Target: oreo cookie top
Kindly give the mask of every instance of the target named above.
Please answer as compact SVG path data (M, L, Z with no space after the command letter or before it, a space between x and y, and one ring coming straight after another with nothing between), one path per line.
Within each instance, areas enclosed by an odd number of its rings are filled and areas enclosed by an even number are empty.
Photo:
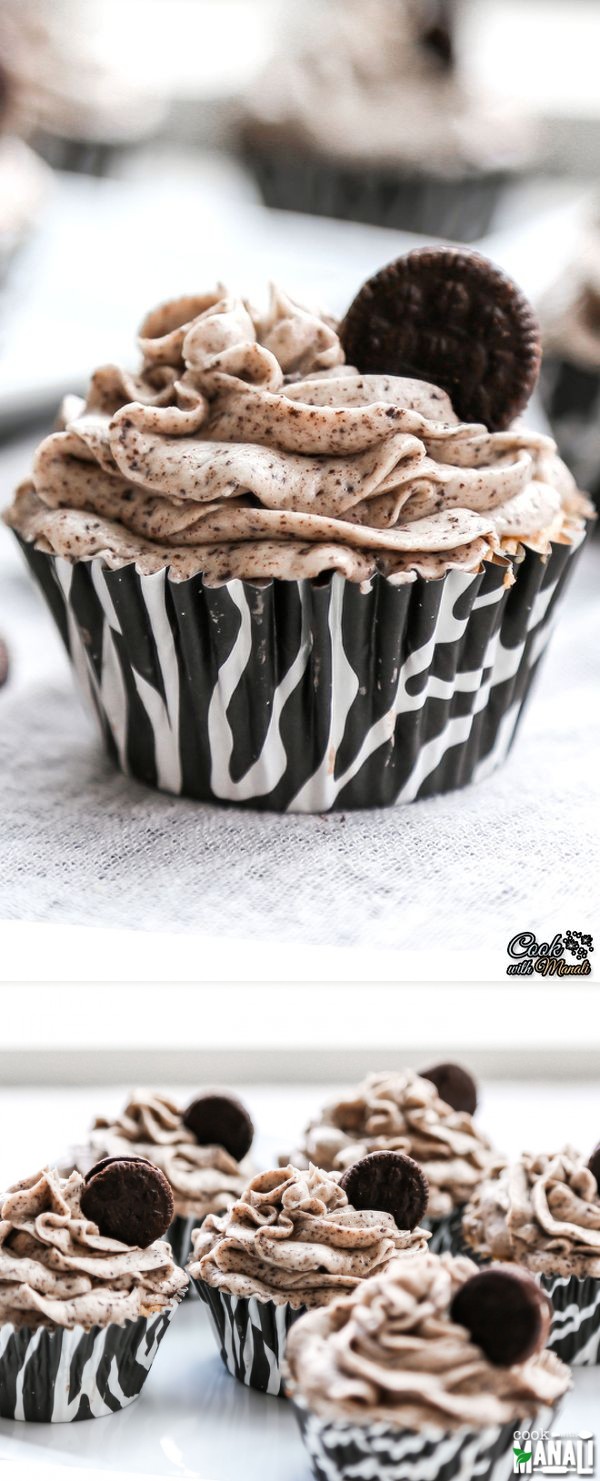
M250 1149L254 1135L254 1127L247 1109L236 1097L217 1091L206 1091L194 1099L183 1114L183 1123L192 1133L200 1145L215 1145L223 1148L238 1162L242 1161Z
M477 1088L476 1083L470 1073L461 1066L452 1062L437 1064L429 1069L420 1071L420 1076L434 1084L441 1099L455 1111L467 1113L473 1116L477 1107Z
M9 672L9 660L8 651L4 640L0 637L0 688L4 685L7 680Z
M589 1159L588 1164L589 1169L595 1178L600 1193L600 1141L596 1146Z
M451 1308L452 1319L467 1328L474 1340L493 1364L506 1367L522 1363L546 1346L551 1327L552 1307L548 1297L532 1276L512 1265L498 1264L476 1274L461 1286L454 1297Z
M388 374L432 383L448 392L455 412L463 421L483 423L491 432L506 429L525 407L536 384L541 360L540 330L532 308L514 282L486 258L473 250L445 248L418 248L386 266L364 284L348 310L339 331L347 361L365 374Z
M428 1181L420 1166L405 1153L381 1150L372 1153L350 1165L340 1180L340 1185L346 1194L349 1203L357 1210L378 1210L392 1215L399 1229L412 1230L419 1224L427 1209L429 1193Z
M165 1234L174 1216L174 1202L171 1188L164 1174L144 1157L105 1157L90 1170L85 1179L81 1197L81 1209L83 1216L96 1224L103 1236L144 1249Z

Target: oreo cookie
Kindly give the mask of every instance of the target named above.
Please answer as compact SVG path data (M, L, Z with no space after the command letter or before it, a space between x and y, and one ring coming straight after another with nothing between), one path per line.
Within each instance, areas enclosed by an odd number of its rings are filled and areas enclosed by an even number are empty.
M4 641L0 637L0 688L5 684L8 678L10 665L9 662L8 650Z
M144 1248L165 1234L174 1217L174 1201L171 1187L163 1172L145 1158L135 1156L105 1157L90 1170L85 1179L81 1199L81 1210L85 1218L97 1224L101 1235L129 1245Z
M477 1106L478 1096L476 1083L468 1071L458 1064L447 1062L419 1072L421 1077L433 1083L441 1099L455 1111L474 1115Z
M247 1109L237 1098L221 1092L206 1091L192 1101L183 1115L183 1123L193 1134L200 1145L216 1145L222 1147L238 1162L242 1161L250 1149L254 1135L254 1127Z
M462 248L418 248L385 267L362 286L339 328L347 362L365 374L385 374L422 380L442 388L449 394L455 411L462 421L482 423L491 431L504 430L525 407L536 384L541 361L540 330L532 307L513 281L481 254Z
M550 1333L552 1310L550 1300L531 1275L515 1266L499 1264L482 1271L467 1280L454 1297L451 1307L451 1318L470 1332L472 1338L494 1365L507 1366L523 1363L535 1353L545 1347Z
M600 1194L600 1142L599 1142L592 1153L587 1164L589 1169L595 1177L599 1192Z
M371 1153L348 1168L340 1179L340 1186L346 1194L350 1204L357 1210L378 1210L392 1215L399 1229L412 1230L418 1225L426 1212L429 1196L429 1183L421 1167L411 1158L403 1153L383 1150Z

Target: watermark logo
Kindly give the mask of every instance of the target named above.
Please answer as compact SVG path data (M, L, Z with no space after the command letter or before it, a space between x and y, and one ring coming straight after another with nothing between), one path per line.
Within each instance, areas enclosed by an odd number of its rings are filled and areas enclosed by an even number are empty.
M563 933L556 933L552 941L539 942L532 931L522 931L512 937L508 944L507 950L510 961L507 967L507 976L530 976L536 974L544 976L589 976L591 972L590 956L594 951L592 935L576 930L568 930Z
M516 1431L513 1437L513 1474L526 1476L541 1475L560 1475L582 1477L595 1476L595 1437L589 1432L582 1432L578 1435L553 1436L544 1431Z

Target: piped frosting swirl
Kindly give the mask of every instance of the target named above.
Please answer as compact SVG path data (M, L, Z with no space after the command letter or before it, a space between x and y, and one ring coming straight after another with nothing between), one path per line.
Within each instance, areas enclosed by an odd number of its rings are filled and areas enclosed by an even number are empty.
M515 1262L535 1273L600 1278L600 1194L595 1177L578 1152L569 1147L556 1154L523 1154L519 1161L507 1167L496 1180L485 1180L474 1192L463 1219L463 1235L476 1254L485 1258Z

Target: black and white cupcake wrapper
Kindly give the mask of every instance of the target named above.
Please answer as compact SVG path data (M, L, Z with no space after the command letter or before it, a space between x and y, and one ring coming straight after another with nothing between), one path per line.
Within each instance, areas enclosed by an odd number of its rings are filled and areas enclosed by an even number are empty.
M517 1421L477 1430L466 1428L452 1432L442 1432L431 1429L420 1432L404 1431L383 1423L355 1423L349 1420L328 1420L310 1411L304 1400L292 1396L292 1402L315 1477L320 1481L391 1481L486 1481L506 1481L513 1469L514 1433L526 1427L528 1421ZM536 1427L544 1428L552 1423L556 1410L546 1410L536 1417Z
M458 178L448 178L409 171L400 164L396 167L342 165L291 151L247 146L243 155L255 177L265 204L273 208L360 222L468 242L477 240L489 230L497 204L512 175L499 171L466 172Z
M7 1323L0 1326L0 1415L3 1419L44 1422L70 1422L109 1415L131 1404L139 1395L176 1307L172 1307L150 1317L86 1330L79 1326L72 1329L16 1327Z
M200 1297L207 1306L223 1362L231 1375L246 1386L273 1396L283 1396L282 1368L288 1331L293 1323L303 1314L304 1308L293 1309L288 1303L278 1305L271 1301L263 1302L254 1297L247 1298L237 1297L214 1287L202 1280L196 1280L195 1284Z
M600 512L600 368L580 366L549 354L543 360L540 379L541 397L561 455L571 470L579 487L589 493Z
M505 587L503 567L487 562L479 575L453 570L440 580L396 586L377 574L366 591L336 573L321 582L274 581L262 587L237 580L217 588L205 587L200 576L177 584L165 571L142 577L133 565L112 572L98 559L73 563L24 545L25 553L60 630L80 684L93 707L113 758L126 773L161 790L194 798L280 811L312 812L396 804L441 793L488 775L506 756L582 539L579 546L555 545L546 561L528 549L519 563L514 587Z
M428 1244L428 1251L438 1254L449 1253L454 1254L464 1252L460 1249L462 1221L465 1205L455 1208L451 1214L438 1218L425 1216L421 1222L422 1228L431 1231L431 1238Z
M600 1363L600 1279L541 1275L538 1279L552 1301L554 1313L548 1346L564 1361L572 1366L592 1366Z

